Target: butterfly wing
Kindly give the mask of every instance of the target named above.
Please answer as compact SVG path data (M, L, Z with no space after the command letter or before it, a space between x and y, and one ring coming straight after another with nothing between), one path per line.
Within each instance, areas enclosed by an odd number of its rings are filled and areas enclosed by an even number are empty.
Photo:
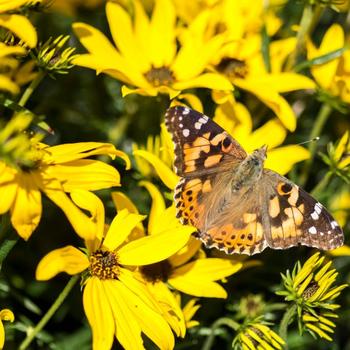
M183 106L175 106L167 110L165 117L165 123L169 132L171 133L175 148L175 162L174 162L176 173L180 176L196 176L200 174L206 174L221 171L219 165L230 164L244 159L247 155L243 148L225 131L218 125L208 117L198 112Z
M299 244L325 250L333 249L342 245L344 240L343 233L341 228L329 212L325 209L323 205L302 189L284 177L270 170L265 170L262 179L263 184L266 188L263 192L267 198L263 201L267 204L264 226L266 239L270 247L276 249L285 249Z

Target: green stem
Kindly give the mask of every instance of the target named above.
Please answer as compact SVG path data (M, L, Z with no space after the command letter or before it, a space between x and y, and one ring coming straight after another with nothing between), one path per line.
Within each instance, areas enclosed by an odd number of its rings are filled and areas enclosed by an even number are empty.
M219 327L223 326L227 326L231 328L236 331L239 329L240 325L236 322L229 318L220 318L212 324L210 333L207 337L203 345L202 350L209 350L211 349L214 342L216 336L215 332Z
M288 327L293 321L296 314L297 309L297 305L295 304L294 304L288 308L284 314L280 324L279 331L279 335L280 335L282 339L287 340L287 335ZM286 345L285 350L287 347Z
M289 70L293 67L294 67L297 61L297 60L304 48L307 35L310 33L310 30L313 23L313 6L310 4L306 4L303 10L302 19L301 17L299 32L298 30L297 36L296 45L295 49L289 58L287 64L287 70Z
M315 187L311 192L312 195L317 198L319 197L321 193L326 187L329 183L333 175L333 173L331 172L327 172L325 176L322 179Z
M332 107L327 103L323 103L317 117L310 134L310 140L311 140L320 135L325 124L332 111ZM310 157L304 164L301 175L299 183L303 187L306 183L310 174L310 170L314 159L317 148L317 143L311 142L309 146Z
M35 327L35 328L28 332L27 336L21 344L18 350L23 350L27 349L30 344L35 337L40 332L55 313L64 301L69 294L72 289L79 279L79 275L74 275L69 281L57 298L50 308Z
M45 71L39 70L38 74L36 77L30 84L26 89L20 99L18 103L18 105L23 107L26 103L32 94L33 92L45 76Z

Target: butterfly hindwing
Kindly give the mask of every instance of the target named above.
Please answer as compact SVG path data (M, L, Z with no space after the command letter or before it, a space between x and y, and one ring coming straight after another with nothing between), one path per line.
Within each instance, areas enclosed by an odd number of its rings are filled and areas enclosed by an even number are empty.
M267 232L267 240L270 247L276 249L285 249L299 244L325 250L333 249L343 244L343 234L341 229L335 220L323 205L302 189L285 178L271 171L265 171L266 176L271 177L265 181L268 183L273 183L274 191L265 191L270 194L268 200L268 213L270 232Z
M168 109L165 119L165 123L172 136L175 147L175 161L174 163L176 172L179 176L192 175L205 172L214 172L218 171L217 165L228 160L233 163L236 159L241 160L246 157L246 153L240 145L225 131L218 125L208 117L198 112L182 106L176 106Z

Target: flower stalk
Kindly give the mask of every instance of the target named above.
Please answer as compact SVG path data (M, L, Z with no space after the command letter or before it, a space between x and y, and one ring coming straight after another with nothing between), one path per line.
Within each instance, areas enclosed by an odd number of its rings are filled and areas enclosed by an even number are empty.
M63 303L79 279L79 275L75 275L70 279L64 288L50 308L34 328L28 332L27 336L21 344L18 350L24 350L28 348L28 347L36 336L45 326L51 318Z
M35 78L26 89L20 99L18 103L18 105L22 107L26 104L28 100L31 96L34 91L46 75L46 72L40 69L36 77Z

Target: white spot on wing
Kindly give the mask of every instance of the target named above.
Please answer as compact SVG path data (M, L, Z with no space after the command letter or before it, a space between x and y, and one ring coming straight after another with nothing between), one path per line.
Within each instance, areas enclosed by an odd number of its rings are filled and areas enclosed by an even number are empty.
M189 129L184 129L183 131L183 135L184 137L188 137L190 133Z
M185 115L189 114L190 113L190 109L186 108L184 108L183 113Z
M180 128L183 128L183 124L181 122L179 125Z
M334 229L339 226L337 222L336 221L332 221L331 224L332 229Z
M201 128L202 124L203 123L197 122L196 122L194 126L195 126L195 128L199 130Z
M317 232L317 230L315 226L313 226L308 229L308 230L310 234L316 234Z
M314 211L311 215L312 219L314 220L318 220L319 219L319 215L315 212Z
M314 209L317 214L320 214L322 210L322 205L320 203L316 203Z

